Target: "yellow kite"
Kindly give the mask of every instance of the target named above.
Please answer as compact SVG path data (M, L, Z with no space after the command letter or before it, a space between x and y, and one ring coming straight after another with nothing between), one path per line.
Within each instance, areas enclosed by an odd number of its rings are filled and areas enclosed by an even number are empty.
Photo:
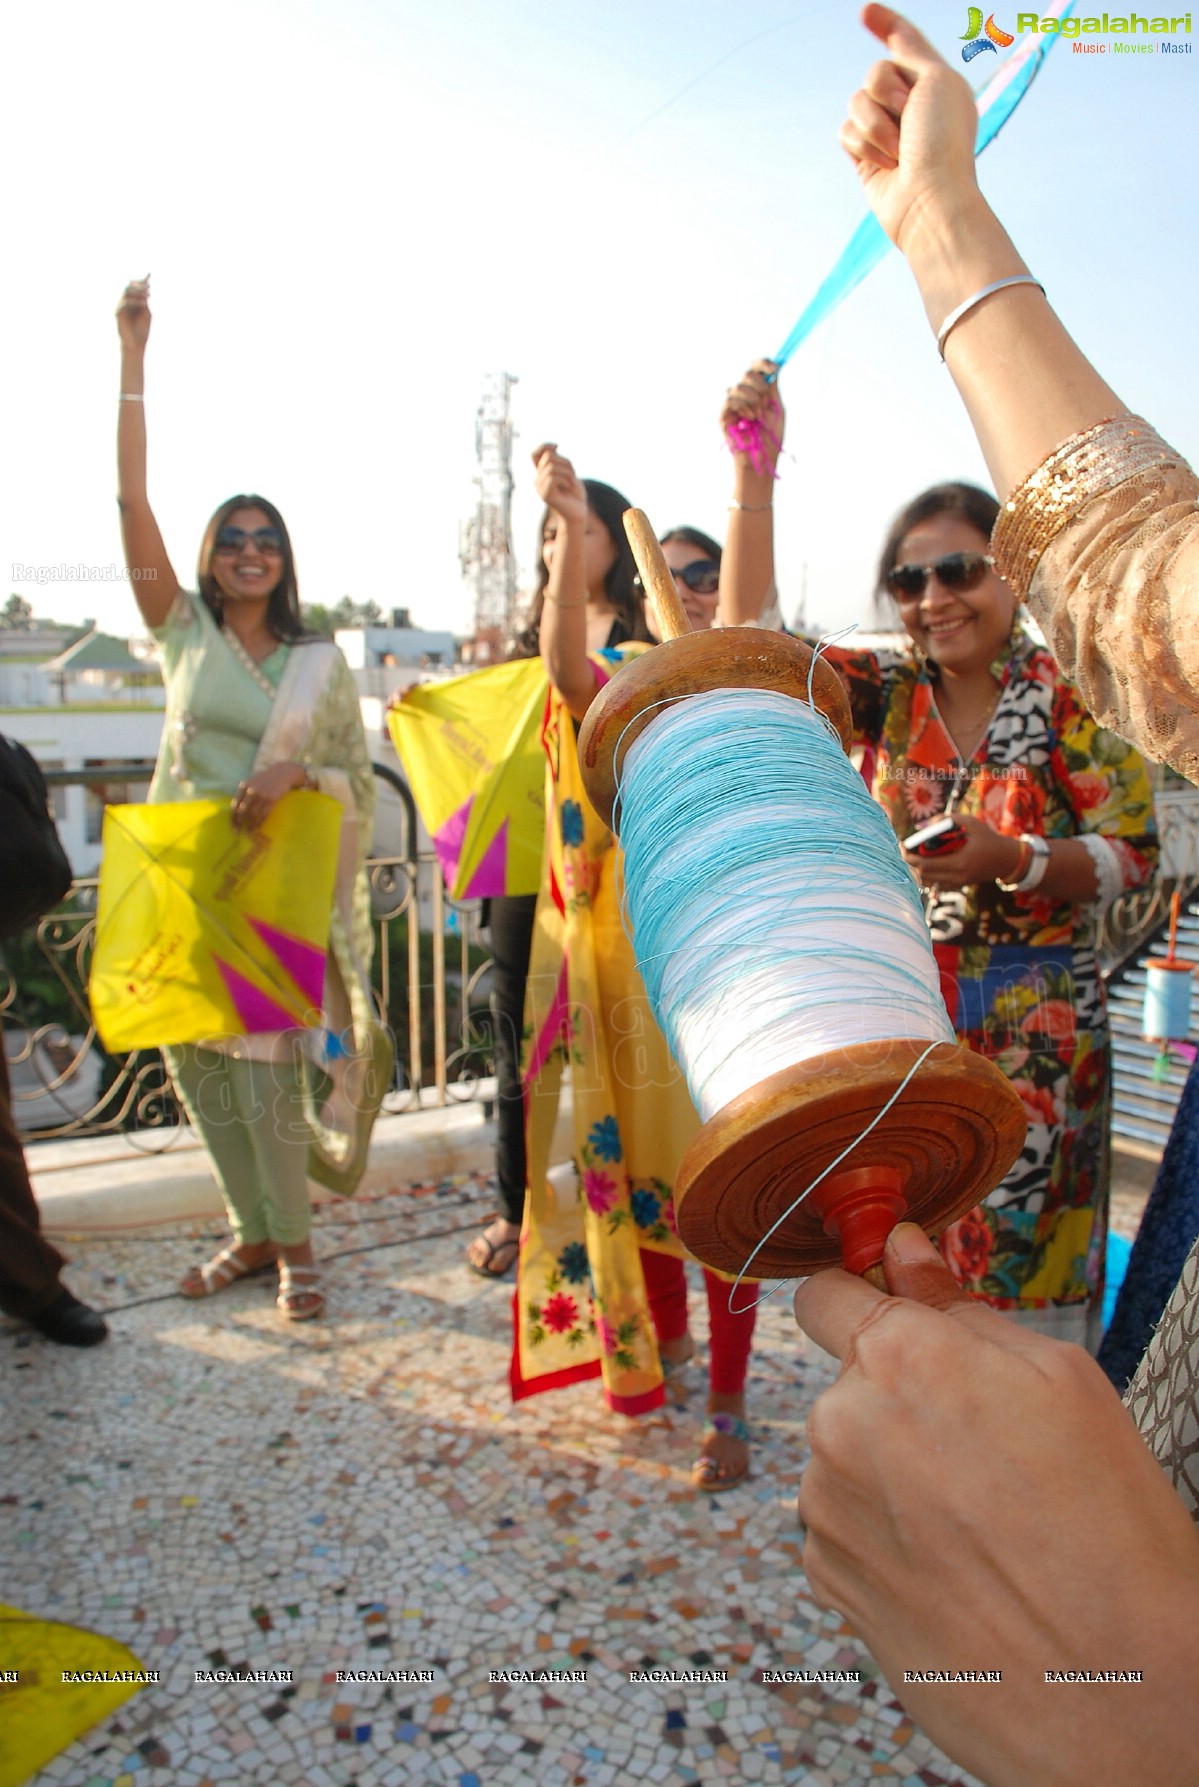
M119 1642L81 1628L37 1618L10 1606L0 1606L0 1675L15 1675L15 1682L0 1682L0 1787L18 1787L86 1731L116 1711L121 1704L139 1691L146 1673L136 1656Z
M541 740L549 680L539 657L504 663L449 680L413 686L389 716L391 733L418 808L435 847L451 898L462 899L533 893L539 889L545 824L545 760Z
M228 800L113 806L105 810L95 945L90 982L91 1005L101 1040L110 1051L203 1041L209 1037L252 1034L304 1026L319 1022L341 821L340 803L322 794L296 790L279 801L259 830L234 830Z

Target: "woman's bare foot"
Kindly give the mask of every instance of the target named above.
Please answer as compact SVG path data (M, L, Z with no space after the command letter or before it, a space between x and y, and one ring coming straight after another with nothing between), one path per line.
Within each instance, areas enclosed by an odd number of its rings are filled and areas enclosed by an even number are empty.
M467 1262L478 1275L491 1279L504 1279L518 1256L520 1231L519 1225L497 1217L474 1238L466 1254Z
M217 1293L243 1278L257 1274L274 1263L276 1249L272 1242L242 1243L234 1242L202 1265L192 1267L179 1284L179 1295L192 1300L202 1299Z
M744 1481L749 1475L749 1431L745 1421L744 1394L731 1395L712 1392L709 1397L708 1410L701 1450L693 1467L693 1481L696 1487L710 1493L722 1492Z

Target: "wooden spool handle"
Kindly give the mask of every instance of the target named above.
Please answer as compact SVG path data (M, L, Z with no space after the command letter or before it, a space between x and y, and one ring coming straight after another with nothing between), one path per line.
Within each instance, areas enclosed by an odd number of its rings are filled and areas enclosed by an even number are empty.
M946 1042L931 1052L925 1038L851 1044L785 1068L744 1091L709 1119L688 1146L675 1176L674 1199L678 1235L690 1252L717 1271L738 1272L753 1253L753 1274L766 1279L804 1275L836 1264L861 1274L881 1261L888 1233L902 1219L938 1234L991 1193L1018 1158L1027 1133L1024 1105L1000 1069L962 1044Z
M692 629L677 592L673 575L667 565L658 540L644 512L635 507L624 511L623 521L644 590L648 618L652 629L661 643L688 635Z

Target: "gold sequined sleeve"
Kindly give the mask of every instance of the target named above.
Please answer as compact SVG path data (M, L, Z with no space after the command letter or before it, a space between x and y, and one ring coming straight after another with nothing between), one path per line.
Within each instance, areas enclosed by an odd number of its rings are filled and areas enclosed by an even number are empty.
M1199 776L1199 481L1189 466L1141 418L1125 416L1099 424L1061 444L1015 492L1001 511L992 542L997 568L1030 607L1066 677L1077 684L1097 720L1196 782Z

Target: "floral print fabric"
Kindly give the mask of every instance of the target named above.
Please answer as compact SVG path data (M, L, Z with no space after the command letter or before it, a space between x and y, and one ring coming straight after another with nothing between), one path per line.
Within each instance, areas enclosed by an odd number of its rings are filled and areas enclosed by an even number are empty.
M994 1193L940 1236L941 1252L965 1288L1002 1309L1031 1309L1096 1300L1101 1294L1109 1182L1110 1061L1105 1001L1094 953L1093 910L1030 894L1009 893L991 883L926 895L929 923L949 1014L960 1039L1002 1068L1025 1105L1030 1127L1021 1157ZM1008 655L993 668L1003 687L990 727L969 764L963 764L936 710L934 682L912 656L831 650L850 693L857 742L876 747L873 789L900 838L948 810L971 816L1010 836L1030 833L1052 839L1096 833L1114 846L1126 888L1147 881L1157 860L1152 795L1145 763L1134 747L1097 725L1048 653L1017 629Z
M524 1078L528 1134L528 1190L518 1269L511 1385L514 1398L600 1375L609 1406L630 1415L652 1409L663 1401L662 1376L640 1260L642 1246L682 1254L674 1229L672 1187L679 1161L700 1120L650 1009L620 914L620 849L588 801L583 788L570 713L551 686L543 735L548 759L546 857L535 925L526 999ZM574 1134L573 1173L547 1179L562 1069L570 1063ZM626 645L593 658L599 681L645 645Z

